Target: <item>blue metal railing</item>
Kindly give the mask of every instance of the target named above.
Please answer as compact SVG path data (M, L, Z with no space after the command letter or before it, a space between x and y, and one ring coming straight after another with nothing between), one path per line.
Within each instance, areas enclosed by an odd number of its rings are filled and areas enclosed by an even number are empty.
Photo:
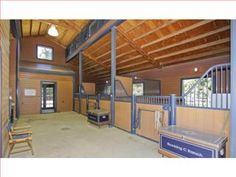
M137 103L150 104L156 104L158 105L169 104L170 100L170 96L137 96Z
M178 98L177 103L179 105L192 107L196 107L218 109L230 109L230 63L226 63L224 64L220 64L213 66L206 71L202 76L183 96Z

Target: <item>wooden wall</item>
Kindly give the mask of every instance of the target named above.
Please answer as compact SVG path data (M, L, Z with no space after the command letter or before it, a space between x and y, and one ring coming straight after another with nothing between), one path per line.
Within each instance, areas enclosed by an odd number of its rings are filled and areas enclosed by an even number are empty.
M162 68L163 69L154 69L136 73L136 76L143 79L152 79L161 80L161 95L168 95L173 94L180 95L181 89L181 79L186 78L188 78L201 77L204 72L212 66L218 64L223 63L227 63L229 62L229 58L225 57L221 57L219 58L215 58L196 61L188 63L180 64ZM199 71L198 72L194 72L194 67L198 67Z
M230 127L229 128L230 122L230 112L225 110L203 109L197 108L177 107L176 116L176 121L177 126L187 128L193 129L204 132L208 133L219 134L224 134L228 137L229 137ZM229 156L229 140L226 145L227 153L226 152L228 158Z
M95 83L89 83L83 82L83 85L85 93L91 95L95 95L96 92Z
M118 80L122 83L126 90L128 95L131 96L133 91L133 81L131 77L116 76L116 80Z
M43 37L27 37L22 39L21 52L21 61L30 62L43 63L62 66L67 66L71 68L75 71L79 70L78 69L78 65L73 65L70 63L65 63L65 49L61 46L52 41L47 38L42 36ZM51 47L53 47L54 51L54 58L52 61L42 60L37 59L37 54L36 49L37 45L43 45Z
M20 77L20 114L39 114L40 112L40 94L41 96L40 87L40 82L43 81L55 81L57 85L57 93L56 97L57 103L57 112L72 111L73 103L73 80L72 76L61 76L57 75L41 74L32 73L24 72L20 72L19 79ZM36 96L30 97L32 96L24 96L24 90L25 88L36 89Z
M123 102L115 101L115 126L124 130L125 130L129 132L131 131L131 103L129 102Z
M1 147L1 154L0 156L5 156L7 151L8 145L8 137L7 126L9 119L9 62L10 42L10 24L9 20L0 20L0 47L1 51L0 62L0 72L1 79L0 77L1 82L0 91L1 92L0 97L0 105L1 107L0 112L1 116L0 114L1 122L0 120L1 126L1 137L0 135L1 141L0 145Z

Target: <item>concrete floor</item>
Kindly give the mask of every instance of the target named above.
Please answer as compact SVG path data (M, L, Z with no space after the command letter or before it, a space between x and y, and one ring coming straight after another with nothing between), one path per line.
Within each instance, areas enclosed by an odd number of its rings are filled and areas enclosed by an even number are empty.
M157 152L158 148L158 144L138 136L130 134L119 129L106 127L99 128L87 122L86 117L74 112L64 112L62 113L54 113L22 116L18 122L18 125L22 125L26 123L32 125L33 137L33 146L35 154L32 156L30 152L24 152L11 155L11 157L79 157L83 158L88 157L92 158L103 157L111 158L112 157L128 157L126 158L138 157L156 158L162 156Z

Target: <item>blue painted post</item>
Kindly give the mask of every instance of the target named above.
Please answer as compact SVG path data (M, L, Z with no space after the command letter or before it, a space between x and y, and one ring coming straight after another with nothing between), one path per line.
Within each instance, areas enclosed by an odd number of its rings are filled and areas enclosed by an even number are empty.
M133 95L131 97L131 132L132 134L136 134L136 126L135 122L136 116L136 97L137 96Z
M169 120L168 124L171 125L176 125L176 95L175 94L171 94L170 97L170 109Z
M82 72L83 68L83 55L81 51L79 54L79 111L81 114L81 104L82 90L83 76L83 70Z
M115 92L115 85L116 69L116 28L114 27L112 27L111 32L111 91L110 102L111 118L111 126L114 126L115 124L115 95L116 97Z
M236 20L231 20L231 90L231 96L230 101L231 99L230 112L230 157L232 158L236 158Z

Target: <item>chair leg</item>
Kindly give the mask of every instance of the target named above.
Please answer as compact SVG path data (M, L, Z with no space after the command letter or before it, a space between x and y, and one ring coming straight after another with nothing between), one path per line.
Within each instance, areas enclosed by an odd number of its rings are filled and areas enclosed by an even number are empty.
M10 157L10 155L13 149L15 144L11 144L9 145L10 147L8 154L8 157Z
M28 144L31 150L32 155L34 155L33 147L32 146L32 142L31 141L27 141Z

